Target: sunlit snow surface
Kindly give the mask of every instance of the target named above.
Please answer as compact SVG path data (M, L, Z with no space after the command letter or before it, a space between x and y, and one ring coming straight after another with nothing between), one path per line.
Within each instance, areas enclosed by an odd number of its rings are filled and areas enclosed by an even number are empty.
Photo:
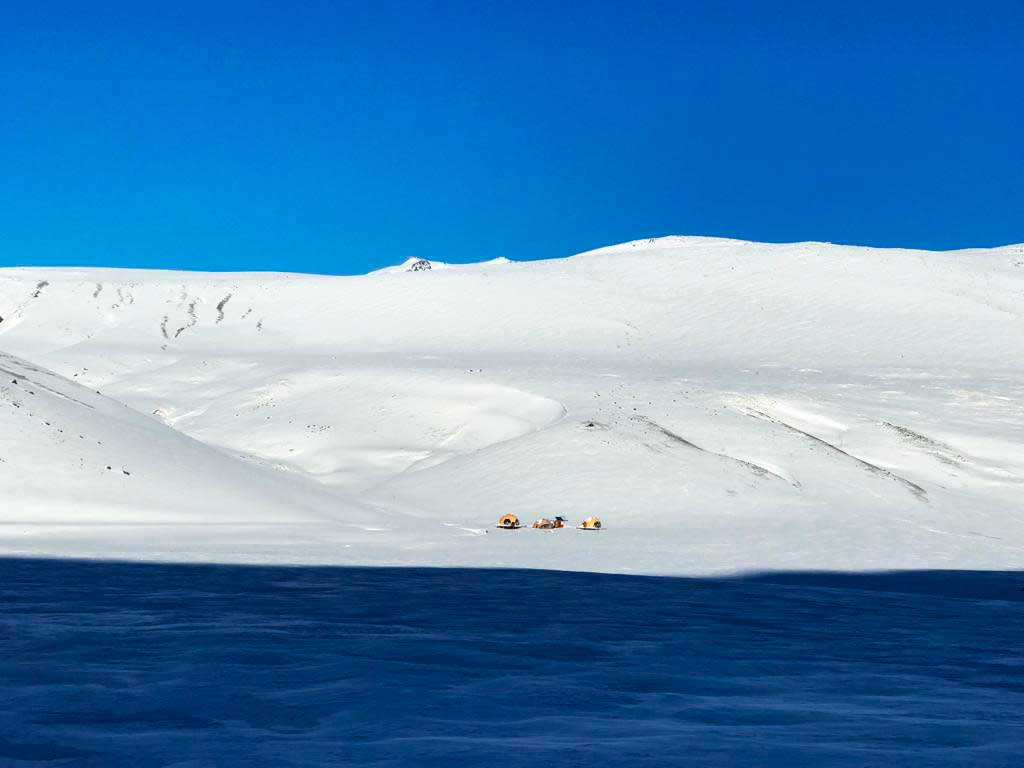
M1013 766L1024 751L1024 574L996 572L926 572L891 575L776 575L731 579L672 579L534 571L240 567L1 560L0 576L0 764L71 766L570 766Z
M449 265L410 273L407 266L356 277L279 274L217 274L85 268L0 269L0 554L237 563L540 568L627 573L703 575L764 570L1023 569L1024 556L1024 245L940 253L803 243L775 245L706 238L674 237L632 242L560 260ZM514 537L494 535L494 522L507 511L530 523L542 516L603 517L604 535L523 531Z

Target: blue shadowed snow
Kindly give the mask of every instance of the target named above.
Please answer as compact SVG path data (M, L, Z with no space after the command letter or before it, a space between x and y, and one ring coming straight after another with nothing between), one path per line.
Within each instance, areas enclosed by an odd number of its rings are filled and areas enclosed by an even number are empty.
M1012 766L1024 752L1024 574L936 572L889 575L776 575L734 579L669 579L530 571L183 566L0 559L0 765L111 766L568 766L756 765L761 766Z

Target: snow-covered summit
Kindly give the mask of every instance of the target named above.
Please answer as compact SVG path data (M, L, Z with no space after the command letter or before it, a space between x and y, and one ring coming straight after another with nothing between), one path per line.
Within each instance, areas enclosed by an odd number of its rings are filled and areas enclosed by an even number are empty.
M674 236L667 236L644 238L598 248L583 252L576 255L580 257L613 254L699 247L750 245L750 241L706 236Z
M253 561L495 565L670 573L776 568L1024 567L1024 520L1018 503L1024 482L1024 250L1017 246L938 253L805 243L775 244L688 237L636 241L560 260L462 265L430 261L431 270L409 273L413 261L362 277L47 268L0 269L0 435L0 548L9 553ZM492 524L505 511L530 522L540 516L603 517L603 532L498 532Z
M485 261L464 264L460 263L450 263L416 257L411 257L399 264L372 271L370 274L395 274L413 272L431 271L454 268L463 270L484 267L507 264L511 261L504 257L499 257Z
M392 274L410 272L425 271L437 269L443 269L448 266L446 263L417 257L410 257L399 264L372 271L370 274Z

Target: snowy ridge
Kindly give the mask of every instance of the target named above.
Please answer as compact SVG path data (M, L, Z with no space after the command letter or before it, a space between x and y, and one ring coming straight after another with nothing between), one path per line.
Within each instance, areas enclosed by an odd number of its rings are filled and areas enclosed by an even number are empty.
M777 245L711 238L672 237L626 243L555 261L453 265L430 261L430 271L408 272L414 261L356 278L264 273L215 274L59 268L0 270L0 428L0 546L5 552L200 560L523 566L631 572L688 573L778 568L1023 567L1024 563L1024 363L1024 246L937 253L804 243ZM493 531L494 520L507 510L530 522L541 515L603 516L607 529L599 534ZM196 533L199 519L236 532L221 537ZM154 522L164 531L158 543L146 530Z

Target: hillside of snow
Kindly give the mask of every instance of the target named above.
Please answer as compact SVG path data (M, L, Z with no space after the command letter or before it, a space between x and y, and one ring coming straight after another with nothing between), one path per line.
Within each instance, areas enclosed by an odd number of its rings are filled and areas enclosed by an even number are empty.
M260 273L218 274L106 269L18 268L0 270L0 550L3 554L245 562L516 566L646 573L702 573L761 569L1024 568L1024 246L943 253L812 244L770 245L709 238L673 238L632 242L549 262L403 265L356 278ZM605 531L497 531L493 523L507 511L529 523L541 516L602 517Z

